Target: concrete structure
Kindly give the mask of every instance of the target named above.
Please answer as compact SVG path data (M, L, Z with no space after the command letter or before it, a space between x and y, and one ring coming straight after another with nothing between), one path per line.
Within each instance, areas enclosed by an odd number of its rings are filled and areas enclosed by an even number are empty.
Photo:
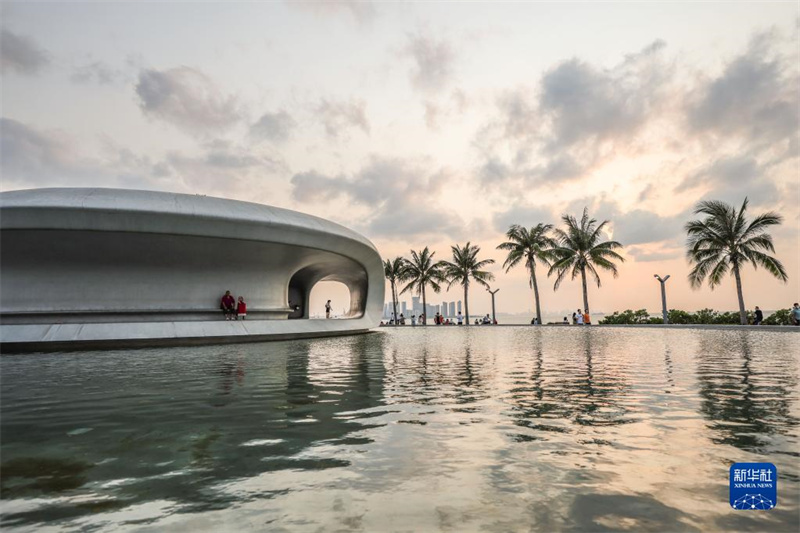
M321 336L364 332L379 325L384 292L383 267L377 250L366 238L344 227L316 217L264 205L193 195L110 189L41 189L0 193L0 320L0 341L4 350L47 349L246 341ZM313 286L320 281L338 281L350 288L350 309L341 320L309 320L308 300ZM219 300L226 290L245 297L248 305L247 321L224 321Z

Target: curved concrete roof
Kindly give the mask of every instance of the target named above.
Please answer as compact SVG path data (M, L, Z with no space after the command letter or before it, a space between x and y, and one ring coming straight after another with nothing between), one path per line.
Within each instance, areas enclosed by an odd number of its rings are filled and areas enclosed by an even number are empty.
M209 236L308 245L297 241L298 233L326 234L331 237L355 241L377 251L372 243L363 236L343 226L321 218L286 209L249 202L196 195L138 190L95 188L46 188L0 192L0 207L2 211L2 225L4 229L58 229L108 231L128 231ZM256 230L259 226L280 227L292 233L293 239L276 239L275 233L270 232L268 236ZM73 211L66 223L64 217L65 211Z

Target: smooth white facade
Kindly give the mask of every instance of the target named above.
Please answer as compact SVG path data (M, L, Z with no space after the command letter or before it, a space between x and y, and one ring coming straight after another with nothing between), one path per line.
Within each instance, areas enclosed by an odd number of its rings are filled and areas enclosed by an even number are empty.
M193 342L224 342L342 334L365 331L379 324L384 292L382 260L372 243L353 231L323 219L275 207L195 195L111 189L40 189L0 193L0 336L5 350L63 346L162 344ZM308 298L314 285L320 281L340 281L350 289L351 306L346 318L335 320L309 320ZM248 305L247 322L224 321L218 303L226 290L245 297Z

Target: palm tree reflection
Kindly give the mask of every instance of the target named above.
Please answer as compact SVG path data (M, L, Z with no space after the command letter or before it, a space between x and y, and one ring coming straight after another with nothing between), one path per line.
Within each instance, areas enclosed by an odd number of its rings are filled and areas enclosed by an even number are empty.
M757 453L765 453L774 434L786 435L800 422L790 411L790 393L797 385L796 367L790 364L783 368L773 368L769 365L778 361L774 357L772 361L754 361L750 332L740 331L732 343L723 343L715 338L704 337L700 344L697 373L702 401L700 410L714 433L712 439L715 443L731 445L741 449ZM755 368L762 364L760 371Z

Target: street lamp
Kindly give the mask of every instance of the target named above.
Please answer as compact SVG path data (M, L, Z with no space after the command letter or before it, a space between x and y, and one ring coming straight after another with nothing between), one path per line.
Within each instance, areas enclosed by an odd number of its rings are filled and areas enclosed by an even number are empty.
M496 324L495 305L495 294L500 290L499 288L492 291L491 290L487 288L487 292L490 292L492 299L492 325Z
M666 275L663 279L658 275L654 273L654 277L660 282L661 289L662 305L663 324L669 324L668 318L668 314L666 301L666 297L665 284L670 277L670 275Z

